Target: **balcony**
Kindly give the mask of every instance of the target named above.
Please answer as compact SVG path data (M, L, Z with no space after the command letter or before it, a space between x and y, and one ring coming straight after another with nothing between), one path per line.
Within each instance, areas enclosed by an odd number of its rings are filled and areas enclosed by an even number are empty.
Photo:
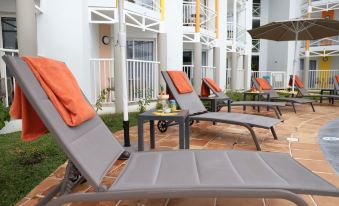
M214 41L216 37L215 32L215 27L216 11L211 8L201 3L200 6L200 24L201 32L200 30L201 39L200 39L203 44L208 45L210 46ZM196 2L193 2L185 0L183 2L183 16L184 36L183 41L187 43L189 42L193 42L195 39L194 35L196 26Z
M336 37L330 37L322 39L310 41L310 46L309 48L310 56L315 56L313 57L320 56L325 56L323 55L331 56L338 55L339 53L339 36L334 36ZM301 47L301 52L304 53L306 49L306 42L304 42ZM300 55L303 56L303 54Z
M311 4L309 6L308 0L304 0L302 3L301 7L302 13L305 17L308 11L309 11L312 13L321 13L322 11L335 10L339 9L339 0L311 0Z
M260 40L258 39L252 39L252 51L253 55L259 55L260 49Z
M227 25L227 37L226 37L228 42L227 43L228 46L234 46L233 42L234 40L237 44L237 48L238 47L244 48L246 45L246 36L247 30L243 27L238 24L234 25L234 23L232 22L228 22ZM236 35L234 35L234 29L236 29Z

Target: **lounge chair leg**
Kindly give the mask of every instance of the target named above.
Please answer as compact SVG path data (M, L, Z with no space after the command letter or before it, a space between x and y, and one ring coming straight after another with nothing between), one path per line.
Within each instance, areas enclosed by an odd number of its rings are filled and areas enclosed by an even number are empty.
M295 105L296 104L292 103L292 106L295 113L297 113L296 110Z
M246 124L242 125L247 128L250 132L253 140L255 144L257 151L261 151L261 148L258 142L257 137L253 129L253 128Z
M272 108L274 111L278 119L281 119L281 117L277 109L278 108L273 107Z
M281 117L282 115L282 113L279 107L277 106L276 108L280 115Z
M315 110L314 106L312 102L310 102L310 104L312 108L313 112L315 112Z
M271 132L274 138L274 140L278 140L278 139L277 135L273 126L269 129L271 129Z

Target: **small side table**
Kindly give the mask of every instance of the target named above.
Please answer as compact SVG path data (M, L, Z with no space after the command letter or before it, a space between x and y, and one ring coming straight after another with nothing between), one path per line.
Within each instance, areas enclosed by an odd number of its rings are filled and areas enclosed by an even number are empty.
M263 96L266 96L266 99L268 103L270 100L270 93L266 92L244 92L243 95L243 100L246 101L246 97L249 96L251 96L253 101L255 101L256 97L258 97L258 101L261 101L263 98ZM243 106L243 110L245 111L246 110L246 106ZM260 112L260 106L258 106L258 112ZM269 107L267 107L267 111L269 111Z
M335 90L333 89L321 89L320 92L321 96L322 94L323 96L324 92L328 92L331 94L329 95L334 95ZM334 98L328 98L330 103L334 104ZM324 97L320 96L320 103L322 103L323 99L323 98Z
M150 110L139 115L138 118L138 151L144 151L144 130L143 132L144 121L149 121L150 125L150 143L151 149L155 149L155 136L154 121L157 120L170 121L174 121L178 123L179 125L179 149L189 149L189 117L188 119L189 112L188 110L184 110L178 111L177 115L168 115L164 116L160 115L156 115L153 113L157 110Z
M210 102L211 106L211 112L218 112L218 104L219 102L223 102L227 101L228 112L231 112L231 99L228 97L222 97L213 96L209 97L200 97L201 102L202 101L206 101Z

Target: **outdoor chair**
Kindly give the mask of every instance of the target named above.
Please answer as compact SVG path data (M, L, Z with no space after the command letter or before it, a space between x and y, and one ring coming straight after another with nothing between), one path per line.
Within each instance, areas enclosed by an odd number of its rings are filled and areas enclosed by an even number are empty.
M259 107L263 106L268 107L274 111L278 119L281 119L281 115L282 115L281 111L279 107L283 107L287 105L286 104L285 102L278 102L260 101L231 101L231 106L246 106ZM203 82L216 97L228 98L229 100L229 98L225 93L225 91L223 91L219 92L215 90L205 78L202 79ZM229 101L225 101L219 106L224 106L228 105Z
M339 75L336 75L333 80L334 84L334 93L335 95L339 95Z
M304 86L304 84L301 79L298 75L295 75L295 83L294 85L298 92L297 96L306 97L320 97L322 101L322 98L328 98L330 102L334 103L334 99L339 99L339 95L329 94L309 93L307 89ZM290 75L290 79L289 83L290 87L292 85L293 75Z
M69 159L64 180L39 202L39 205L49 205L54 206L74 202L121 200L131 199L209 197L274 198L286 199L300 206L308 205L298 194L322 195L327 196L339 196L339 190L334 186L301 165L287 154L262 152L236 151L190 150L133 153L119 176L111 186L107 187L102 184L103 178L124 151L123 148L98 115L76 127L67 126L39 83L26 63L18 57L4 56L4 60L8 66L12 70L17 81L25 95L50 132ZM84 179L94 188L95 192L81 193L70 193L72 189Z
M266 129L270 129L273 136L276 141L278 139L275 131L274 126L282 122L282 120L274 118L266 117L255 115L237 113L225 112L208 112L197 94L193 89L191 93L179 94L174 83L167 72L168 71L162 71L163 77L167 85L167 88L173 96L176 101L181 109L189 110L189 115L190 121L204 121L224 123L228 124L232 124L242 126L248 129L251 135L256 147L258 151L261 150L260 146L258 142L256 134L253 129L253 127L261 128ZM183 75L189 85L193 88L191 84L186 75L182 72Z
M315 111L313 104L314 100L312 100L304 98L285 97L280 97L278 93L273 88L267 80L263 78L261 78L262 80L267 82L267 83L270 87L271 88L263 91L270 93L270 101L280 101L287 102L291 104L295 113L296 113L295 103L296 104L310 104L310 105L314 113ZM252 77L252 79L253 87L257 89L258 90L263 87L259 84L258 79L259 78Z

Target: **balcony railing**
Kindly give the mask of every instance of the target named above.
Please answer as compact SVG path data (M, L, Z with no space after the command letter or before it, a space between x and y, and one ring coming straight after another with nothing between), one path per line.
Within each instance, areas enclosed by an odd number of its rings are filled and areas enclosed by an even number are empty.
M330 37L317 40L311 40L310 43L310 47L314 47L327 46L335 46L339 45L339 36L333 36L335 37ZM303 49L304 48L306 47L306 43L305 41L302 45Z
M233 40L233 38L236 38L236 41L245 44L246 42L246 34L247 30L243 27L237 24L236 27L236 36L234 36L234 24L232 22L228 22L227 25L227 40Z
M208 7L202 4L200 4L200 27L206 30L215 30L215 19L216 15L215 11ZM196 2L187 1L183 1L183 25L186 26L190 26L195 27L196 25Z
M333 85L333 81L336 75L339 75L339 70L310 70L309 73L309 77L308 88L317 90L320 89L330 89L334 87Z
M252 52L255 53L259 53L260 51L260 40L258 39L252 39Z
M148 97L152 99L156 98L158 94L159 76L158 66L159 62L153 61L149 61L128 59L126 62L127 70L127 76L128 92L129 102L135 102L139 100ZM111 103L115 101L115 88L114 81L115 83L114 70L114 59L104 59L100 58L98 59L90 59L91 77L92 86L91 87L92 90L91 103L94 104L102 93L104 91L108 92L107 93L102 103Z
M253 3L253 7L252 14L253 17L260 17L261 15L261 7L260 3Z
M9 76L8 73L6 65L3 61L1 57L0 60L0 100L7 108L12 103L14 95L15 85L15 81L14 77ZM4 55L17 56L18 54L18 50L0 48L0 57Z
M151 10L156 11L160 11L159 0L127 0L127 1L138 5Z
M258 77L265 78L268 80L274 89L283 89L287 87L287 79L286 72L282 71L252 71L251 73L251 77L258 78Z
M213 80L214 76L214 73L216 68L212 66L202 66L202 71L201 71L202 73L201 74L203 78L206 77L212 78ZM186 74L189 79L193 82L193 75L194 65L184 65L183 68L183 70Z

